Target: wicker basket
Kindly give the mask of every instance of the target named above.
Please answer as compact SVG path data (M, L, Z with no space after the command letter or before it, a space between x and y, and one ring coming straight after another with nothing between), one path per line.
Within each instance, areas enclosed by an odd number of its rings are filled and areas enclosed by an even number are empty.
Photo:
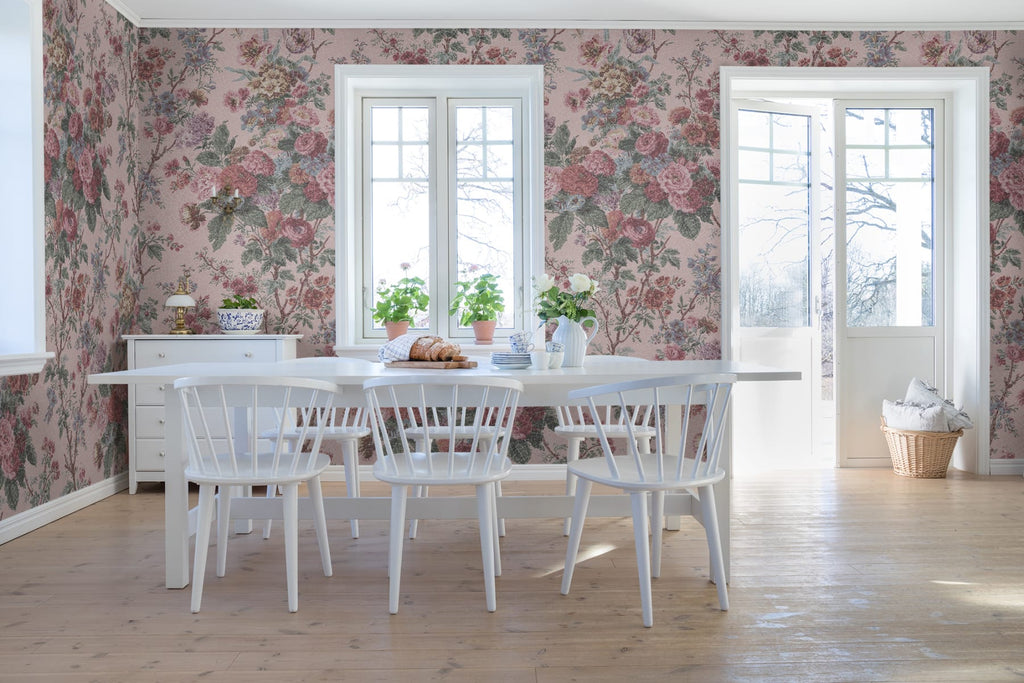
M963 429L952 432L938 432L903 430L889 428L882 417L881 429L885 436L889 449L895 473L902 476L918 478L944 478L954 449L958 440L963 434Z

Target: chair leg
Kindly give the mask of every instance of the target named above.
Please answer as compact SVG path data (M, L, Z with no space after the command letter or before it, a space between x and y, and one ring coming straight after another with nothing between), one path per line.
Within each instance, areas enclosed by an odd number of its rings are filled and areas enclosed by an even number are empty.
M198 516L192 577L191 612L198 613L200 609L204 584L206 563L215 503L215 485L200 485L198 505Z
M502 527L502 521L497 518L497 499L500 494L500 481L494 483L492 493L490 497L491 508L490 513L493 529L492 533L495 576L501 576L502 572L500 549L500 530Z
M266 540L270 538L273 520L267 518L264 522L263 538ZM269 484L266 488L266 498L271 499L277 496L277 486L273 484Z
M581 438L573 437L569 437L566 458L567 467L574 462L578 461L582 440ZM565 492L567 496L575 495L576 487L577 476L567 471ZM564 519L563 530L563 535L569 536L572 517Z
M642 614L643 625L650 628L653 624L650 548L649 544L647 492L640 491L629 494L631 498L638 574L641 594Z
M660 577L662 556L663 526L664 528L664 510L665 490L652 491L651 498L651 523L652 571L651 575L654 579Z
M327 530L320 477L317 476L307 481L307 487L314 514L314 522L324 575L330 577L333 573Z
M494 534L495 530L493 501L494 489L492 484L476 485L476 490L478 506L478 517L485 588L486 606L488 612L494 612L496 608Z
M360 493L360 484L358 470L356 441L347 439L342 442L342 454L347 497L352 498L359 497ZM359 519L352 519L350 522L352 538L359 538Z
M298 549L297 545L298 529L298 484L292 484L282 485L283 501L283 508L286 563L286 576L289 612L296 612L298 608Z
M406 515L407 487L403 485L391 485L391 509L388 562L389 588L389 614L397 614L399 604L402 557Z
M414 447L417 452L430 453L432 441L419 439L414 442ZM429 487L424 485L417 485L412 487L412 491L411 496L414 498L427 497L429 492ZM410 539L415 539L418 531L418 519L413 519L409 521L408 530L408 535Z
M589 503L592 487L592 482L584 479L577 482L570 530L561 589L562 595L567 595L569 592L576 562L584 524Z
M224 576L226 572L226 557L230 526L230 505L234 487L226 486L220 486L217 498L217 550L216 574L219 578Z
M504 518L498 518L496 515L497 533L499 537L503 537L506 535ZM502 482L498 480L495 484L495 497L499 499L502 495ZM495 514L497 512L495 507ZM498 573L500 576L500 569Z
M716 585L721 609L725 611L729 609L727 586L715 501L713 485L699 487L699 493L702 516L708 544L712 575Z

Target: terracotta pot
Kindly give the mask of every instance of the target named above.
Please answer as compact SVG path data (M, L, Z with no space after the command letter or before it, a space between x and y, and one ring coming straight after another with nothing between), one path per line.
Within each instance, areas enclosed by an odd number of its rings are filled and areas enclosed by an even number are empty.
M494 331L496 326L496 320L485 320L483 321L475 321L471 323L474 331L476 344L493 344Z
M408 332L410 321L385 321L384 325L387 335L389 341L394 339Z

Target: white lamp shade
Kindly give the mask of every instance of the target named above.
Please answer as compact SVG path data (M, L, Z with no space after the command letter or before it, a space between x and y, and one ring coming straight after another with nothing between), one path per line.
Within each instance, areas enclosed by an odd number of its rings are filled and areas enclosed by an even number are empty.
M165 306L170 307L192 307L196 305L195 300L190 296L186 294L173 294L166 301Z

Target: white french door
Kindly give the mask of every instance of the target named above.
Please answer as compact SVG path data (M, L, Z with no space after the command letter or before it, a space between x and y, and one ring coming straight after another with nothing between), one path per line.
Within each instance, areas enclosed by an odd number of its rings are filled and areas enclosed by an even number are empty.
M944 203L944 125L942 100L839 100L835 101L836 153L836 292L837 442L840 466L887 466L890 461L884 440L878 437L882 399L901 399L911 378L918 376L944 390L944 245L946 238Z
M746 383L735 388L733 413L743 416L743 428L734 430L734 449L737 469L757 469L800 466L815 463L819 444L821 372L819 215L817 192L819 171L817 150L818 120L816 108L770 102L735 100L732 113L736 145L732 151L735 171L734 214L737 218L738 286L738 360L800 370L802 378L799 382L767 383Z

